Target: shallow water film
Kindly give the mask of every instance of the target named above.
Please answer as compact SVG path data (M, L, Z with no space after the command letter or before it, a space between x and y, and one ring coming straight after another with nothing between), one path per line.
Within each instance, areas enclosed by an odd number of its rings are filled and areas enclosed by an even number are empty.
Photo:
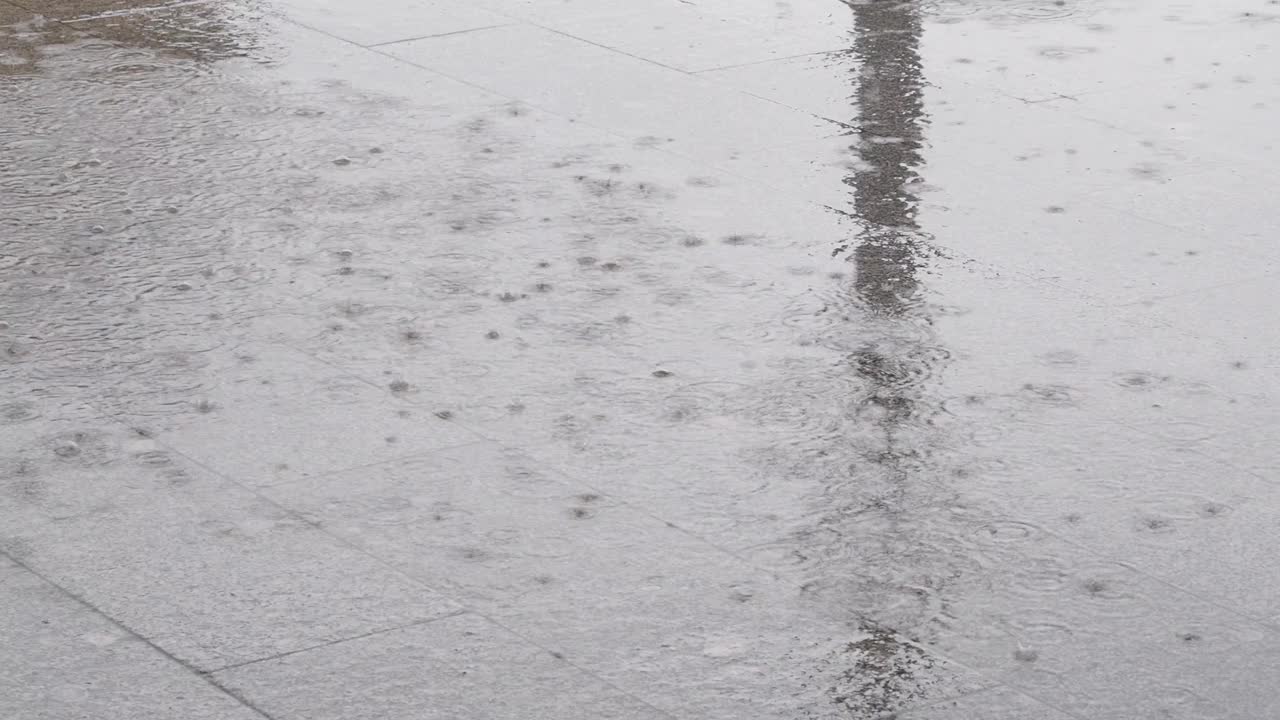
M1280 716L1280 295L1273 289L1280 270L1280 0L106 0L0 0L0 717L27 720L1263 720Z

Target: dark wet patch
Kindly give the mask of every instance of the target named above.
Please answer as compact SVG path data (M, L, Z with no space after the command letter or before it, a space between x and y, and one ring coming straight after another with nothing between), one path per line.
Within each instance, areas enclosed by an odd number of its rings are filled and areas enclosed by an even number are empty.
M458 552L461 558L470 562L484 562L490 558L490 554L481 548L473 547L463 547Z
M213 412L217 409L217 405L213 402L209 400L201 400L195 403L195 408L198 413L204 414L208 414Z
M1153 163L1141 163L1129 169L1130 174L1134 177L1142 180L1157 181L1163 178L1163 171L1161 167Z
M1013 653L1015 660L1025 663L1035 662L1039 657L1038 651L1030 648L1018 647Z
M1166 382L1169 378L1142 371L1135 371L1118 374L1114 377L1114 381L1119 385L1126 388L1136 390L1144 390L1149 389Z
M582 507L576 507L569 510L572 517L576 519L588 519L595 516L595 511Z
M591 197L601 198L611 196L617 193L622 187L621 181L614 180L609 178L599 179L583 175L575 176L575 179Z
M1231 508L1224 504L1213 502L1204 504L1200 509L1199 513L1202 517L1213 518L1225 516L1231 512Z
M681 240L681 244L686 247L698 247L705 244L704 240L695 236L687 236Z
M22 401L17 401L0 405L0 425L9 425L23 423L39 418L40 414L33 403Z
M1149 517L1141 519L1141 527L1145 530L1155 532L1167 532L1173 530L1173 525L1172 521L1166 518Z
M390 390L395 393L403 393L409 391L411 387L410 383L404 380L394 380L389 385Z
M938 681L930 672L935 666L935 660L916 645L905 642L894 633L876 628L869 630L870 636L860 641L849 643L835 656L829 659L832 663L844 665L827 691L832 703L854 718L887 718L895 716L895 711L918 699L926 697L930 686Z
M1022 389L1029 396L1036 401L1051 405L1066 406L1075 404L1074 389L1068 386L1051 384L1025 384Z
M1100 579L1090 579L1082 582L1082 587L1086 593L1092 596L1100 596L1109 591L1110 587L1108 583Z

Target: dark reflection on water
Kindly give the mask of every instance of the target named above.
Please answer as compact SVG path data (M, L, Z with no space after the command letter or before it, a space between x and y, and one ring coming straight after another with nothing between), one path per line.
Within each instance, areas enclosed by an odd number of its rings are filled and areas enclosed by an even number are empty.
M844 179L852 194L851 210L839 211L857 223L854 237L834 250L854 265L852 282L844 299L851 325L841 331L858 337L847 356L847 369L862 382L847 414L853 451L831 450L851 456L850 475L835 492L825 493L824 506L815 510L816 537L839 539L800 549L811 561L805 568L810 588L835 606L919 638L937 610L938 591L951 576L945 558L929 557L937 542L921 522L921 508L938 507L943 490L933 488L937 474L931 455L937 405L929 402L927 383L949 354L935 343L920 278L931 252L930 238L917 223L918 199L910 189L919 181L926 118L920 52L922 20L918 4L893 1L850 4L855 27L853 46L837 57L849 66L856 112L853 171ZM831 702L852 717L876 717L926 695L939 676L932 657L883 628L865 627L872 637L846 647L848 669L827 689Z
M856 170L844 180L853 190L853 213L862 225L850 254L854 266L853 301L866 316L870 338L848 358L854 372L868 384L859 415L875 420L883 434L883 450L872 459L890 473L896 483L910 482L911 464L918 458L911 441L900 438L896 429L919 421L927 409L920 407L922 383L942 354L932 344L918 276L923 267L929 241L916 221L918 199L909 189L918 179L925 119L922 94L923 85L919 47L922 24L917 5L893 1L852 5L856 26L854 58L855 99L859 113Z

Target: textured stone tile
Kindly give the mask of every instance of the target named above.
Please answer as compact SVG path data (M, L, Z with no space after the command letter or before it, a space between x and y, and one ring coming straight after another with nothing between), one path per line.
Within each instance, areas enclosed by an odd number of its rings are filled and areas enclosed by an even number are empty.
M329 529L435 585L585 669L664 710L681 717L791 717L835 704L857 714L898 709L964 692L978 684L975 677L894 634L863 624L854 607L813 605L802 592L717 549L609 497L572 487L516 454L481 445L275 488L272 495ZM788 693L775 693L780 674L787 676Z
M388 46L387 51L393 55L508 96L647 143L665 144L669 149L702 158L829 134L836 130L829 122L671 70L560 34L530 26L514 26ZM695 103L705 110L696 114L681 111ZM516 54L498 50L518 46Z
M449 614L458 606L237 486L213 476L151 439L84 412L79 417L50 417L8 429L0 479L3 549L185 662L206 670Z
M277 719L418 720L468 717L503 718L543 717L622 720L660 718L667 716L489 620L469 614L379 634L216 673L214 677Z
M409 0L379 0L361 3L358 9L342 2L310 2L306 0L285 0L275 5L289 18L304 25L361 45L370 45L460 32L513 23L512 18L485 10L474 5L449 2L413 2Z
M901 715L904 720L1027 720L1031 718L1041 718L1045 720L1066 720L1071 716L1057 709L1048 706L1028 696L1006 688L994 688L951 700L945 701Z
M49 720L89 716L103 720L167 720L176 716L197 720L251 720L262 716L189 670L46 582L0 557L0 676L0 712L4 717Z
M142 430L171 447L242 483L262 486L301 475L322 474L430 450L478 441L477 435L397 398L400 388L395 378L384 378L385 387L378 388L294 350L270 345L247 345L212 352L153 358L157 365L141 387L130 379L104 393L96 402L118 420Z
M614 17L604 17L556 24L555 29L566 34L666 66L689 72L764 61L785 57L841 49L848 45L848 29L821 25L808 26L799 24L781 27L776 23L757 18L753 21L720 15L693 4L677 3L666 7L659 6L643 13Z

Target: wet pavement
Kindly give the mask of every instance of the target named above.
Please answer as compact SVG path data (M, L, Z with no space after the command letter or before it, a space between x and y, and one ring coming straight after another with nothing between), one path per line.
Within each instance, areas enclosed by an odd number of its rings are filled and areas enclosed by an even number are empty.
M834 0L209 0L0 0L0 717L28 720L423 720L427 718L1078 720L1255 720L1280 716L1280 442L1279 217L1280 1L932 0L843 4Z

